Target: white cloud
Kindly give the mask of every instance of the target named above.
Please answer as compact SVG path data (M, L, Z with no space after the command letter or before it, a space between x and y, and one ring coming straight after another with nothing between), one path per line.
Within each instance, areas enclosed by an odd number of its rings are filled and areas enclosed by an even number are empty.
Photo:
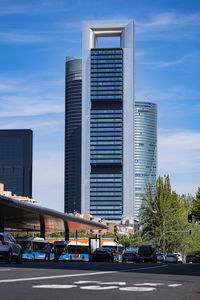
M64 150L62 149L58 150L60 149L55 150L47 149L44 150L40 149L40 152L36 151L34 154L34 185L44 185L48 184L53 187L54 184L62 184L64 181Z
M52 98L51 96L47 97L31 96L27 95L26 97L22 96L14 97L15 96L6 97L2 97L0 100L1 101L0 108L1 108L0 113L0 117L14 117L25 116L23 117L31 116L35 116L48 114L53 113L63 113L64 111L64 100L60 97L56 97ZM15 107L15 109L12 108Z
M33 177L33 198L37 199L40 205L63 211L64 199L64 144L62 149L58 149L55 151L50 149L40 150L38 153L37 150L34 154L34 160L33 164L34 168Z
M185 26L191 25L200 24L200 13L186 14L180 14L172 12L164 12L166 13L162 13L152 16L150 21L142 24L139 23L139 29L143 30L151 28L160 28L161 26L165 27L174 26L187 27Z
M167 67L169 67L181 64L184 60L184 58L181 59L173 61L164 61L148 62L139 62L139 64L147 65L150 69L157 69Z
M13 31L12 32L6 31L1 31L0 34L0 43L7 43L24 44L43 43L61 41L71 43L79 43L80 41L79 39L66 37L63 31L56 31L54 30L50 32L32 32L17 31L19 32Z
M170 175L171 183L173 190L180 194L185 194L190 193L194 195L200 185L200 180L199 182L200 174L200 132L185 131L175 130L160 130L158 136L158 175L162 176L168 174Z
M51 0L45 1L41 0L37 1L17 0L17 4L16 5L16 0L12 1L13 0L1 0L0 7L0 14L4 15L33 14L39 14L43 13L43 14L62 11L69 11L73 8L75 8L76 2L77 1L71 0L67 0L67 5L65 6L62 5L62 0L60 4L58 1Z
M0 117L38 116L40 115L51 114L64 113L64 83L63 79L58 78L54 79L47 76L38 76L38 74L34 74L29 78L23 78L15 79L9 78L9 79L1 77L0 92L1 90L0 103Z
M62 128L64 131L64 115L63 113L63 118L56 119L55 117L50 119L49 117L48 119L44 118L42 119L37 117L33 117L15 118L0 118L0 128L3 129L31 129L38 132L39 130L40 134L41 134L50 133L48 132L54 133L60 131Z
M173 39L187 38L192 39L198 33L197 29L200 24L200 13L187 14L183 14L172 12L161 13L156 15L152 15L148 21L143 21L143 22L139 20L135 22L136 26L136 40L166 39L170 39L175 40Z
M196 174L200 175L200 132L184 131L180 131L176 130L172 131L160 130L158 137L158 160L159 174L171 174L174 176L179 176L179 184L181 183L184 187L183 179L181 174L186 174L192 177ZM188 181L185 185L187 186Z
M190 100L199 100L200 98L200 92L191 88L192 87L177 85L178 84L174 85L167 86L167 88L162 87L162 88L158 85L154 86L146 84L145 86L144 82L141 87L139 83L136 87L136 99L143 99L144 95L148 95L149 97L148 101L152 101L158 103L162 101L173 101L173 103L175 99L177 101Z

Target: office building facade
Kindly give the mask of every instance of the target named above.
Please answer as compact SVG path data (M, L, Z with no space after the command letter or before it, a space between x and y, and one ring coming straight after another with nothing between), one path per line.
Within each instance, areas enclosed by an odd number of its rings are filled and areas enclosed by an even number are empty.
M135 211L134 215L137 219L142 202L143 197L146 193L146 185L150 183L152 188L152 192L154 193L156 185L157 165L157 105L154 103L143 101L136 101L135 104Z
M5 190L12 191L13 194L20 196L24 196L32 198L32 138L32 130L0 130L0 182L4 184Z
M117 22L111 21L102 21L98 22L84 22L83 27L82 75L82 139L81 150L82 154L81 169L81 212L85 214L89 213L95 216L115 221L120 222L123 216L129 217L133 217L134 213L134 25L132 21ZM119 47L98 48L98 38L108 38L114 36L119 38Z
M75 59L72 57L67 57L66 59L65 98L65 201L64 208L65 212L71 213L75 212L81 212L81 113L82 91L82 59Z

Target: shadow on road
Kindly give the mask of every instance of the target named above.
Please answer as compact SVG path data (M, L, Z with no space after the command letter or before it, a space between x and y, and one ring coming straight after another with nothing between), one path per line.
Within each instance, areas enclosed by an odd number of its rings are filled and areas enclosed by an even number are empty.
M14 263L10 264L6 264L0 261L0 268L7 268L12 269L10 268L21 269L19 268L28 269L47 269L61 270L94 271L109 271L126 272L130 272L158 274L183 275L200 276L200 264L179 264L181 265L166 264L139 263L131 264L133 263L114 263L96 262L98 263L92 262L77 262L79 261L72 262L68 261L62 262L64 261L57 262L49 261L51 262L38 261L30 262L25 260L22 264L18 264Z

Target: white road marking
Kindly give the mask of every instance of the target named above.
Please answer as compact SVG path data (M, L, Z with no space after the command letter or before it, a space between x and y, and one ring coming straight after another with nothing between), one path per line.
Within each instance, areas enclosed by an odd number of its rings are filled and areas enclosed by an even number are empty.
M104 287L96 285L91 285L93 286L86 286L80 287L80 289L93 290L105 290L114 289L118 289L118 287L116 286L110 286Z
M100 284L100 281L76 281L78 282L74 282L74 284L82 284L93 283Z
M0 269L0 271L10 271L12 269Z
M62 285L55 284L51 285L40 285L32 286L32 288L40 288L55 289L65 289L77 287L77 285Z
M172 284L168 285L168 287L175 287L182 286L182 284Z
M24 278L10 279L0 280L0 283L4 283L19 282L28 281L43 280L50 279L67 278L74 277L91 276L95 275L112 274L122 272L136 271L152 269L164 267L167 267L167 265L162 265L164 266L147 267L143 268L123 270L124 269L117 271L111 271L95 272L91 273L73 274L61 275L53 276L35 277L28 278Z
M132 291L143 292L147 292L156 290L156 288L152 287L122 287L124 288L119 288L119 290L124 291Z
M98 272L90 273L74 274L60 275L50 276L38 277L24 278L10 279L0 280L0 283L6 283L17 282L30 281L41 280L52 279L65 278L76 277L89 276L107 274L112 273L110 274L117 273L117 271L106 271L104 272Z
M117 285L122 286L126 285L126 282L102 282L99 284L108 285Z
M164 283L140 283L136 284L133 285L137 286L151 286L153 287L156 286L154 287L164 285Z
M126 282L109 282L93 281L77 281L73 283L76 284L84 284L95 283L99 285L117 285L122 286L126 285Z

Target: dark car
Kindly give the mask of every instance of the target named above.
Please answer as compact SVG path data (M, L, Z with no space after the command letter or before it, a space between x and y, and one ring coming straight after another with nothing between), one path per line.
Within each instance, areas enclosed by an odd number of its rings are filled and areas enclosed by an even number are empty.
M154 247L153 249L151 245L143 245L145 246L140 246L138 250L137 258L137 262L149 262L156 263L157 261L157 257Z
M113 262L114 260L113 251L108 248L97 248L91 255L91 260L92 262L101 261Z
M186 257L186 263L200 263L200 253L195 253L197 254L188 254Z
M136 262L136 252L132 251L128 250L130 251L124 251L124 253L122 255L122 262L128 262L126 261Z

